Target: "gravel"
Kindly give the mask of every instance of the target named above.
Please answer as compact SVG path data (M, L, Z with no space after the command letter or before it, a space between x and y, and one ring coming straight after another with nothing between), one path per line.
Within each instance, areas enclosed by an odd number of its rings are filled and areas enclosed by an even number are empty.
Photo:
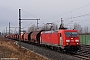
M22 46L36 53L48 58L52 60L83 60L83 59L72 56L65 54L64 54L51 50L41 47L29 44L25 43L22 42L22 44L21 42Z

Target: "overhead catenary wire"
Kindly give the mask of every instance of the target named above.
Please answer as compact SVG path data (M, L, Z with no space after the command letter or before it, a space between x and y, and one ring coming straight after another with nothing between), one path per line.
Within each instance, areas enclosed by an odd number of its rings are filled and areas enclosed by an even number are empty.
M86 7L90 5L90 4L86 4L88 5L85 5L81 7L75 9L68 12L64 13L63 14L52 17L53 18L63 15L67 14L80 9ZM37 17L23 10L22 11L30 15L31 16L32 16L36 18L37 18ZM68 19L77 18L75 17L70 17L72 18L68 18ZM53 21L56 22L60 22L58 21ZM79 16L78 15L78 17L79 17Z
M82 17L90 15L90 13L86 13L88 14L83 14L78 16L72 17L66 19L64 20L69 20L70 19ZM59 22L61 21L55 21L51 23ZM68 24L64 25L67 26L69 24L68 22ZM75 21L71 21L70 23L73 22ZM84 20L86 20L85 18ZM89 20L89 19L88 18L88 20Z
M85 14L73 17L72 18L76 18L83 17L89 15L90 15L90 13L86 14ZM67 20L72 19L70 18L65 19Z
M90 18L86 18L88 19L79 19L80 20L84 21L83 22L87 20L88 21L90 21ZM78 21L78 19L73 19L75 20L73 21Z
M62 14L61 15L57 15L59 16L67 14L70 12L70 13L74 11L78 10L85 7L89 6L90 4L88 4L86 5L81 7L70 11ZM84 16L85 15L81 15L81 16L72 17L72 15L69 19L68 17L68 20L74 18L76 18ZM36 18L37 18L37 17L23 10L22 11L24 12ZM54 21L53 23L57 22L61 22L59 21ZM56 15L55 17L51 17L53 18L57 17ZM86 15L87 15L87 14L86 13Z
M22 29L26 28L30 25L32 24L33 23L29 24L23 27Z
M66 12L62 14L50 18L56 18L56 17L59 17L66 14L65 14L72 13L72 12L80 9L89 6L90 4L88 4L78 8L77 8L68 12ZM72 16L71 17L70 19L72 19ZM72 14L71 14L72 15Z
M38 18L37 17L23 10L21 10L31 16L33 16L34 18Z
M76 9L75 9L71 11L75 11L85 7L89 6L90 4L86 4L88 5L85 5Z
M72 17L72 18L76 19L75 18L85 17L84 16L90 15L90 13L86 14L80 15L78 16ZM68 20L71 19L71 16L70 18L64 20ZM90 19L83 19L84 20L90 20ZM77 20L72 20L70 21L75 21L73 23ZM66 24L65 26L67 26ZM81 20L82 20L82 19L81 19Z

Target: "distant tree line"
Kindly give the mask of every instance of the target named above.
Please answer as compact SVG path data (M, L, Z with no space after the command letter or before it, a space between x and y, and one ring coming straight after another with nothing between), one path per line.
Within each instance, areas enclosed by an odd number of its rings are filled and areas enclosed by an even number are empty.
M88 26L83 27L79 24L75 23L74 25L74 29L78 30L78 33L81 34L90 34L88 27Z
M38 28L40 29L37 29L37 26L33 25L30 27L29 27L27 32L35 31L40 30L58 30L59 28L57 24L54 23L50 25L46 24L43 24L43 25ZM74 23L74 28L72 28L78 30L78 33L81 34L90 34L88 27L89 26L82 27L80 24ZM61 25L60 24L60 26L61 26Z
M47 30L45 31L50 30L58 30L58 25L54 23L50 25L46 24L45 24L41 26L37 29L37 26L33 25L32 26L28 28L28 32L40 30Z

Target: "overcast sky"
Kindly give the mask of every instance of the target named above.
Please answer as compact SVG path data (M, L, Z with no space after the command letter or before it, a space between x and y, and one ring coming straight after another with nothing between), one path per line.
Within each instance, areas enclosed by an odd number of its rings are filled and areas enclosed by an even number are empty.
M22 18L40 18L39 24L40 26L44 23L51 22L53 22L57 24L60 24L60 22L59 22L62 17L66 26L67 24L67 27L73 26L74 22L75 23L81 24L84 28L84 26L90 26L90 14L89 16L90 12L90 0L0 0L0 30L1 32L4 31L5 27L8 27L8 23L10 22L12 27L18 27L18 11L20 7L21 10ZM22 21L22 27L23 27L29 24L36 24L36 21ZM70 24L67 23L69 23L71 22L69 21L74 21ZM73 18L73 17L77 17L78 18ZM82 17L79 17L80 16Z

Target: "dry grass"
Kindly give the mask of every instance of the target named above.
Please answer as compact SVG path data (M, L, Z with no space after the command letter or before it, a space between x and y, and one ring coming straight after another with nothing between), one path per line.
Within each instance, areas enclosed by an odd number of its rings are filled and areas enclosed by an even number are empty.
M0 58L18 58L18 60L48 60L40 56L35 54L35 53L29 51L23 48L20 48L13 43L16 41L7 40L1 37L0 38Z

